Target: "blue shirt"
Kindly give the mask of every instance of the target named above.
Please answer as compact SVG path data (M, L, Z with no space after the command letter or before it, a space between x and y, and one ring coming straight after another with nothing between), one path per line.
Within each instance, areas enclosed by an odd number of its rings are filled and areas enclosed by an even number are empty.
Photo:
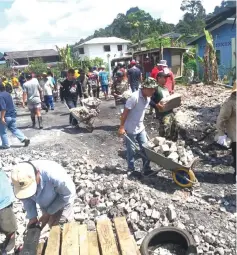
M12 97L11 96L8 92L4 91L5 92L0 92L0 111L1 111L5 110L6 112L5 117L10 117L15 118L16 116L16 112Z
M12 187L10 181L4 171L0 170L0 210L10 205L15 199Z
M40 173L40 184L38 184L36 194L29 198L22 200L25 209L27 213L27 218L30 219L37 217L38 215L36 207L36 202L40 206L41 210L50 214L51 215L57 212L65 207L65 206L74 202L76 192L75 190L75 186L72 180L65 170L62 166L53 161L47 160L35 160L37 161L32 161L32 163Z
M103 86L104 86L108 85L108 73L105 71L101 71L99 74L100 79L102 87Z

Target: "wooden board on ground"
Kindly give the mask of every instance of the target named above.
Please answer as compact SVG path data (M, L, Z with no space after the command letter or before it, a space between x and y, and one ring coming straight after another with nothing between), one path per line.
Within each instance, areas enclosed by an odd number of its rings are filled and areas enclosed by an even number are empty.
M135 240L133 235L131 235L131 237L133 241L136 251L136 255L141 255L140 250Z
M88 236L89 248L89 255L100 255L98 243L98 239L97 234L96 232L88 232Z
M106 220L99 220L97 223L97 229L98 237L100 245L102 251L102 255L119 255L119 254L116 243L111 223L109 219L104 219Z
M79 228L79 237L80 251L80 255L89 255L88 239L87 226L88 225L80 225Z
M45 243L39 243L37 249L37 255L43 255L43 252Z
M125 217L118 217L120 218L115 218L114 221L116 231L120 248L122 255L137 255L137 252L134 243L133 239L131 238L131 234L126 221Z
M48 241L46 250L45 255L59 255L60 243L60 233L61 231L59 226L56 226L51 229Z
M63 228L62 239L62 249L61 247L62 252L60 252L64 255L79 254L79 224L75 222L71 223L68 223L64 224Z

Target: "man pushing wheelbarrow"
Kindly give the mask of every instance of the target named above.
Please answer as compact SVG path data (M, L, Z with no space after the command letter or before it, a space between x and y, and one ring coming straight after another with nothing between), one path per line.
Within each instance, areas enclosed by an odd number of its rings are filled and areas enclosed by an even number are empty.
M170 159L163 156L148 149L147 145L148 141L143 120L144 122L145 111L149 104L156 104L151 101L151 97L154 93L158 85L155 79L151 78L148 78L139 90L133 93L131 97L127 100L124 111L121 117L121 122L120 127L118 133L125 136L127 154L128 172L131 172L130 176L139 178L143 176L147 177L153 174L156 174L156 172L151 170L150 165L150 161L151 161L164 168L173 171L172 175L174 180L179 186L184 187L191 187L195 182L196 184L196 179L192 169L196 159L188 166L184 166L174 162ZM143 171L141 172L135 171L134 156L137 151L142 156L143 164ZM140 148L135 144L138 143L139 147Z
M148 107L150 103L151 97L154 93L157 86L156 80L152 78L149 78L143 83L142 88L131 94L133 95L127 100L124 111L121 117L121 122L120 127L118 131L119 135L126 135L127 160L128 166L128 172L131 172L131 176L140 177L141 173L135 170L134 159L135 153L135 149L132 143L138 142L141 151L144 155L145 153L143 145L147 143L147 135L145 129L144 123L143 123L145 115L145 111ZM148 176L154 173L150 167L150 162L143 156L143 175Z

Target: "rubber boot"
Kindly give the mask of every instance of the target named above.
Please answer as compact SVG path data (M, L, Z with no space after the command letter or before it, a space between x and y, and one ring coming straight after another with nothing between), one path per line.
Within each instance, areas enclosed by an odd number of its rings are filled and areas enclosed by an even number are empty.
M35 116L31 116L32 124L33 129L34 128L36 124L36 121Z
M42 124L43 120L42 122L42 116L40 116L38 117L39 129L43 129L43 122Z

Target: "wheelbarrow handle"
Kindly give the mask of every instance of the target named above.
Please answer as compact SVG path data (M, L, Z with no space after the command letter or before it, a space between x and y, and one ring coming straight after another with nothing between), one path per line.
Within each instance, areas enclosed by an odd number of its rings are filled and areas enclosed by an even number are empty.
M130 143L134 146L136 150L140 151L140 147L139 149L136 144L131 140L129 136L128 136L125 132L124 137L129 140Z

